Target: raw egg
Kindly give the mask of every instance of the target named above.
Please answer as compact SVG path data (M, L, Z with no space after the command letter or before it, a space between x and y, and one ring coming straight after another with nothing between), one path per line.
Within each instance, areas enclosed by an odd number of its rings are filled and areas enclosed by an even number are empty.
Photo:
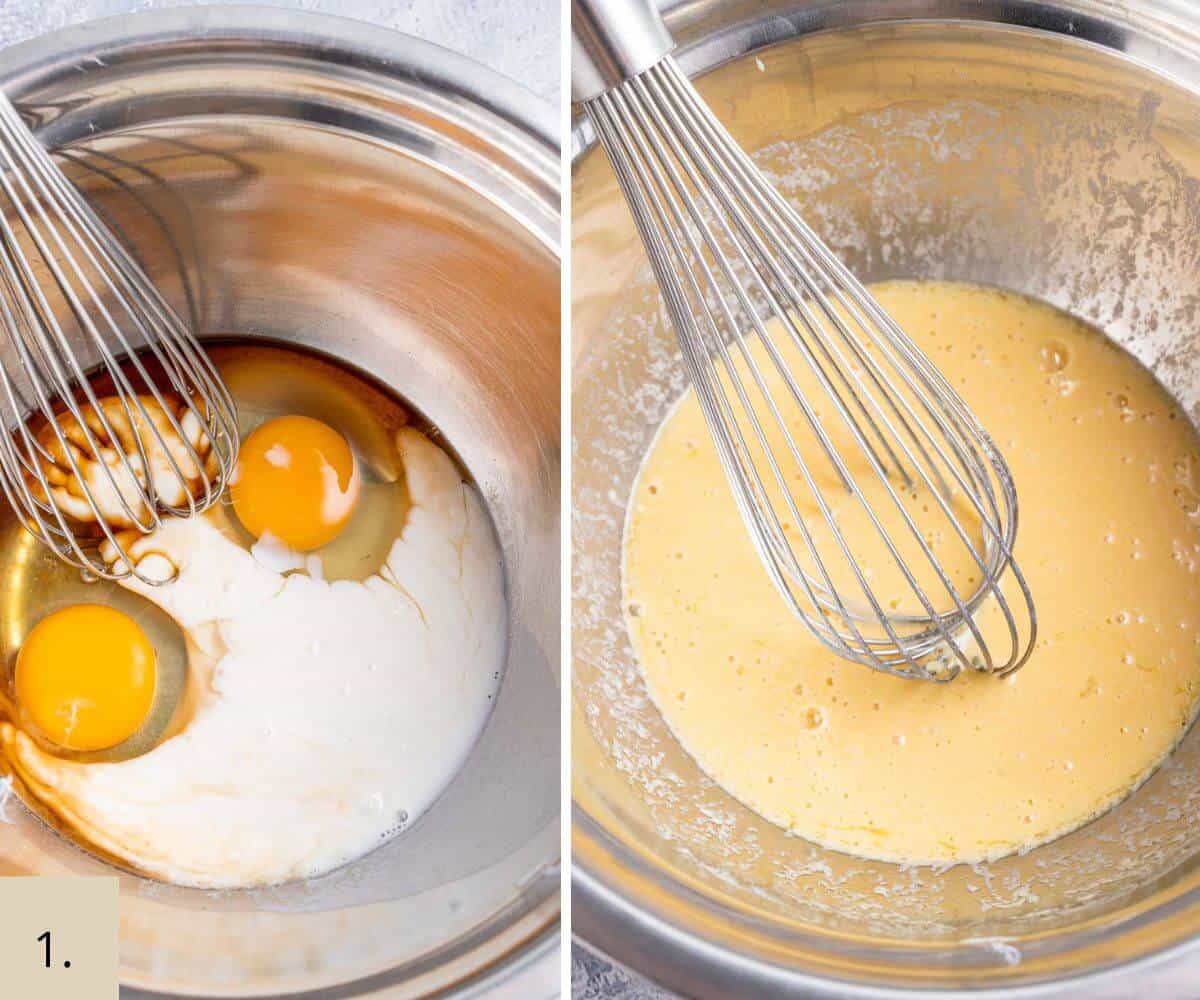
M344 437L325 423L307 416L291 415L272 419L254 430L242 443L237 466L230 485L233 507L243 526L258 539L268 533L296 551L307 552L324 546L340 533L354 509L359 484L354 455Z
M16 695L22 707L42 733L55 744L72 750L89 751L114 747L133 735L142 725L151 709L156 687L156 651L144 632L130 617L108 606L82 603L56 611L40 621L30 632L18 652L15 674Z

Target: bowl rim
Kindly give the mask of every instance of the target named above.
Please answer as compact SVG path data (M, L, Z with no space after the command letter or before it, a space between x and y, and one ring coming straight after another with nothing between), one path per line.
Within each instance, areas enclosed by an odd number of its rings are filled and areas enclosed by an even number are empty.
M868 1000L968 997L995 990L1010 998L1077 996L1117 998L1179 985L1181 970L1200 976L1200 938L1152 939L1131 957L1113 957L1102 932L1087 922L1067 932L1077 949L1091 948L1095 967L1053 978L1053 969L1010 982L998 981L979 987L913 981L911 987L882 983L860 950L847 946L843 970L854 964L863 978L856 980L775 964L766 956L731 950L721 943L721 924L745 929L747 923L734 912L707 913L706 934L678 924L672 917L696 903L712 905L703 893L657 868L616 839L575 800L572 804L572 914L574 935L589 950L687 995L748 997L790 995ZM1113 53L1190 91L1200 94L1200 20L1184 0L1140 0L1138 5L1092 0L854 0L831 6L818 0L769 0L760 7L714 0L665 0L664 20L679 44L675 55L690 74L706 72L768 46L833 30L925 23L949 23L1000 31L1020 31ZM1193 886L1153 902L1131 902L1110 916L1109 927L1146 934L1155 923L1200 900L1200 889ZM571 162L574 169L596 143L587 118L576 113L571 124ZM733 21L713 33L709 14L721 5L733 8ZM624 892L637 879L654 885L654 902Z
M396 30L347 17L259 5L237 5L176 7L105 17L56 30L0 48L0 89L19 100L23 92L75 76L88 65L123 63L169 44L197 51L215 43L261 43L308 54L312 61L371 75L373 82L415 83L490 114L504 128L525 138L522 150L538 160L528 165L561 216L560 119L555 106L514 80L459 53ZM556 962L561 921L560 859L555 858L527 884L541 883L544 888L517 913L505 906L459 937L448 940L417 959L415 973L380 969L342 983L286 994L300 999L364 995L425 978L432 970L427 960L451 967L449 979L431 985L442 996L479 996L504 983L516 988L538 981L541 963ZM134 983L122 984L122 993L147 1000L187 995ZM553 233L535 233L557 258L561 257L557 226Z
M117 60L123 55L166 43L244 42L265 40L290 47L313 47L320 51L322 61L370 70L382 76L402 77L408 67L419 67L421 80L469 100L534 138L558 161L560 122L555 107L517 81L458 52L402 32L349 17L255 4L233 4L216 6L176 7L139 11L134 16L112 15L56 30L0 48L0 88L24 90L35 78L44 83L63 73L75 72L86 62Z

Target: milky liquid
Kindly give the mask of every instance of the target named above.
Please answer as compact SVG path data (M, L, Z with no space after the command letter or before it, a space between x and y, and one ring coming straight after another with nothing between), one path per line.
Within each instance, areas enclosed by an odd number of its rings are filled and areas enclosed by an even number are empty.
M333 427L347 439L359 464L363 486L354 512L340 536L318 551L325 579L363 580L379 568L392 542L401 532L410 504L394 442L395 430L405 424L417 427L446 449L446 444L424 418L373 381L323 356L295 348L231 338L208 343L208 350L236 400L241 439L270 418L292 414L311 416ZM180 706L186 691L187 654L179 628L165 612L110 581L85 581L80 571L57 560L18 525L6 505L0 505L0 657L6 689L10 691L16 654L26 634L38 621L59 608L85 602L112 606L133 618L144 630L157 652L157 686L153 707L140 730L116 748L88 753L54 749L58 755L79 760L120 760L143 753L186 720L186 706ZM255 539L240 526L227 496L205 515L241 546L249 548Z

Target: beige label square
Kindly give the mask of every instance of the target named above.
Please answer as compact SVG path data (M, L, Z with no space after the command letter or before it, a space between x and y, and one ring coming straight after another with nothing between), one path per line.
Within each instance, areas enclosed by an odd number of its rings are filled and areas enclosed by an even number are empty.
M3 996L37 998L41 1000L117 1000L118 902L118 882L117 878L50 877L0 877L0 965Z

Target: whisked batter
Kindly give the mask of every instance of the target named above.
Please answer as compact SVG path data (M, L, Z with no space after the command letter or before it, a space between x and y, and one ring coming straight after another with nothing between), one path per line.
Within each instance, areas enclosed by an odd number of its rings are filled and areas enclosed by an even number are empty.
M949 863L997 857L1056 838L1104 811L1148 776L1180 739L1195 713L1200 669L1200 436L1146 370L1092 329L1046 306L999 291L961 284L894 282L873 289L884 307L929 355L993 434L1014 471L1021 502L1017 553L1037 603L1042 632L1029 664L1006 680L967 672L949 685L903 681L843 661L820 645L783 605L745 534L694 396L689 392L664 424L643 466L632 500L625 537L624 586L629 628L651 695L676 736L711 777L768 820L824 845L868 857L913 863Z

